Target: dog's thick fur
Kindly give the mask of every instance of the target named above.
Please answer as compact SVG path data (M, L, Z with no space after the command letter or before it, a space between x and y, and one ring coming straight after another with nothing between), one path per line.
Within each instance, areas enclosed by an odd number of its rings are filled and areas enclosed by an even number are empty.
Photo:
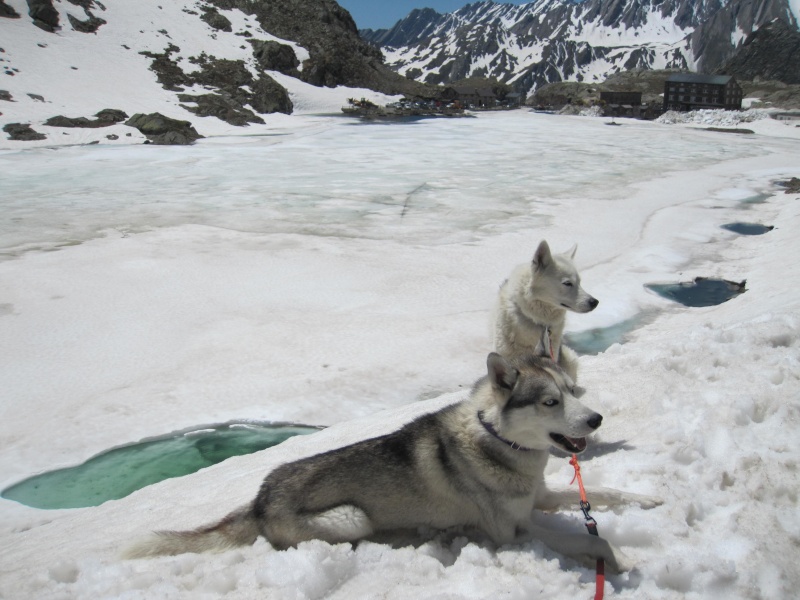
M550 332L553 354L560 365L573 381L577 380L577 358L572 350L562 344L566 310L582 313L593 311L600 302L581 288L579 274L573 262L577 246L562 254L552 254L548 244L543 240L539 245L530 264L518 265L501 287L495 314L495 351L507 358L532 352L541 339L545 328Z
M532 520L533 508L554 509L566 504L577 506L577 491L551 491L544 485L544 471L551 446L578 453L586 447L585 437L599 427L603 418L577 400L574 384L561 368L545 356L516 357L510 361L493 352L487 358L488 374L476 383L468 399L412 421L395 432L279 466L267 476L253 502L233 512L216 524L185 532L162 531L126 551L129 558L226 549L252 543L262 534L276 549L286 549L306 540L319 539L334 543L355 541L375 534L426 527L441 530L455 527L482 532L498 545L537 537L558 552L581 559L605 558L611 568L619 570L630 567L622 553L605 540L586 534L560 534L537 527ZM650 508L659 501L606 489L589 490L593 505L612 505L633 501Z

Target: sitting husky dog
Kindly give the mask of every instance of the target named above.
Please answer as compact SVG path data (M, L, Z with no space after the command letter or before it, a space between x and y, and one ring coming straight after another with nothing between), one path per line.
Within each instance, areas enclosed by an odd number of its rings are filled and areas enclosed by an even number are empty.
M558 533L537 527L532 521L533 508L554 509L567 504L574 508L578 505L578 491L549 491L544 484L544 471L552 446L577 454L587 447L585 436L599 428L603 417L578 401L572 380L546 355L506 359L493 352L487 358L488 374L476 383L469 398L412 421L395 432L281 465L267 476L254 500L216 523L191 531L161 531L126 551L127 558L226 549L252 543L262 534L276 549L286 549L307 540L320 539L331 543L352 542L380 532L386 533L425 527L440 529L455 527L479 530L498 545L538 538L558 552L581 559L604 558L612 569L630 568L623 554L604 539L590 535ZM615 505L632 500L647 508L661 503L656 499L601 488L587 491L594 504Z
M572 350L562 344L566 310L582 313L591 312L600 303L580 287L580 278L573 261L578 246L574 246L564 254L552 255L547 242L543 240L536 250L531 264L519 265L501 286L495 316L495 351L506 357L529 353L537 346L545 328L550 331L552 345L551 354L573 381L577 379L577 358Z

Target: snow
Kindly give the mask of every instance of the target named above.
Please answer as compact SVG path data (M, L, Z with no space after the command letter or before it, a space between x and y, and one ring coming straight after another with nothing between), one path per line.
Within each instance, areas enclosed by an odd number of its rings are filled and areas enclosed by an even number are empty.
M701 109L686 112L668 111L657 118L658 123L671 124L679 123L723 127L734 127L743 124L749 124L760 120L769 119L771 111L760 109L751 109L740 111L727 111L707 109Z
M0 499L0 597L7 598L571 598L591 597L594 573L534 542L496 548L447 534L416 548L310 542L280 553L264 542L225 553L124 561L117 554L128 542L152 529L196 527L252 499L265 473L278 464L392 430L414 417L463 398L491 351L490 312L497 287L516 263L526 262L541 238L562 251L577 242L584 287L601 301L594 313L568 316L569 331L609 326L641 313L650 316L627 342L579 361L585 401L606 416L582 469L586 483L661 496L666 502L657 509L594 510L601 535L620 545L638 563L635 572L608 577L607 598L790 598L800 582L797 513L800 304L797 297L799 201L772 182L798 175L798 130L767 118L751 122L754 136L736 136L672 124L620 120L622 127L605 127L605 120L537 114L522 110L464 119L369 125L341 117L295 116L279 122L280 135L214 137L188 147L121 146L9 149L0 152L0 357L2 391L0 489L39 472L79 463L107 448L172 431L236 419L286 421L331 426L319 433L157 484L95 508L43 511ZM684 309L644 290L644 283L688 280L700 275L747 281L747 293L717 307ZM736 219L776 225L765 236L738 236L719 227ZM577 510L541 517L552 527L582 532L582 518ZM552 485L568 485L572 474L566 459L553 457L546 473Z
M251 125L246 128L232 126L213 117L199 117L182 107L176 93L164 90L149 67L153 60L139 52L163 53L169 44L180 48L171 55L185 72L190 73L199 67L188 60L204 53L220 59L242 60L255 75L251 45L239 34L247 30L257 40L274 40L292 47L300 61L308 58L308 51L294 42L278 38L262 30L254 17L237 10L221 11L232 23L232 32L215 31L199 19L200 11L192 0L161 1L157 0L118 1L103 3L105 9L93 8L94 14L108 21L94 35L77 32L66 26L54 34L35 27L27 17L28 7L24 0L12 0L8 3L24 18L2 20L2 42L0 52L0 66L15 70L13 76L4 76L0 89L10 92L13 102L0 101L0 129L7 123L30 123L35 131L45 134L47 139L34 142L17 142L0 132L0 148L16 149L96 143L123 145L144 142L144 136L135 129L121 124L97 129L47 127L42 123L52 116L90 117L102 109L111 108L123 110L129 114L159 112L171 118L190 121L201 135L273 135L295 126L285 114L269 115L267 125ZM296 114L322 113L340 114L349 97L365 98L383 105L398 98L369 90L340 87L318 88L276 72L269 72L271 76L288 90ZM69 13L80 19L86 18L81 9L66 2L54 4L60 13L60 23L65 24ZM184 93L208 93L203 87L196 87Z

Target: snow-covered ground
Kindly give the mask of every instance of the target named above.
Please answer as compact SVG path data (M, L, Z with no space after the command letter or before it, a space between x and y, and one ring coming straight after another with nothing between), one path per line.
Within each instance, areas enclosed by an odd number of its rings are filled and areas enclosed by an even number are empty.
M593 595L594 573L536 543L495 548L445 536L416 549L307 543L280 553L264 542L216 555L191 555L134 561L119 560L119 548L151 529L195 527L252 499L264 474L282 462L386 431L460 397L482 373L490 344L490 312L497 287L516 263L528 261L540 238L562 251L577 242L584 287L601 301L596 312L569 316L570 331L609 326L644 313L644 323L627 342L580 361L586 402L606 417L595 439L619 450L589 454L582 464L585 482L661 496L666 503L653 510L594 511L601 532L637 561L636 571L608 578L608 598L792 598L800 585L798 508L800 300L797 295L800 197L785 194L773 182L800 175L800 129L766 119L747 123L756 135L733 135L676 125L620 120L621 127L607 127L605 119L542 115L520 110L467 119L365 124L344 118L299 116L271 135L209 138L189 147L99 145L0 151L0 490L33 474L81 462L110 447L193 426L242 418L332 425L324 431L141 490L95 508L43 511L0 499L0 598L271 598L581 598ZM644 283L689 280L699 275L747 280L748 292L718 307L689 309L646 292ZM754 221L777 227L764 236L738 236L719 227L733 221ZM547 471L552 485L569 485L572 471L564 458L553 457ZM546 518L552 527L583 531L578 508Z

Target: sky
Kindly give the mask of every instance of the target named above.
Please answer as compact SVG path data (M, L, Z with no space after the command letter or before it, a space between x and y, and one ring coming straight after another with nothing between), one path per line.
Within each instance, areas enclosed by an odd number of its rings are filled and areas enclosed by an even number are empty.
M452 12L469 3L463 0L338 0L339 4L350 12L359 29L371 28L370 29L390 28L399 20L405 17L415 8L431 8L440 13ZM508 0L500 3L520 5L527 3L532 0Z

